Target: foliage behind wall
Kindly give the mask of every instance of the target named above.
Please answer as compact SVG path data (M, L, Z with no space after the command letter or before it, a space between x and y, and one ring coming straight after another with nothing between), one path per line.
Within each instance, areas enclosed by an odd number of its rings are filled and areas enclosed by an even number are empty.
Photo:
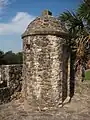
M0 65L4 65L17 64L22 64L23 63L22 52L15 53L11 51L9 51L4 53L3 51L0 51Z

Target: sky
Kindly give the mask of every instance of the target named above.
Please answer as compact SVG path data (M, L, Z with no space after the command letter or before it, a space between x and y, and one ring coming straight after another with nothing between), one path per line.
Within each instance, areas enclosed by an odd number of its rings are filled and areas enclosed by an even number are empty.
M10 51L17 52L22 51L22 41L21 36L23 32L24 32L27 27L27 26L31 21L35 19L35 17L40 16L43 10L47 9L51 11L55 17L56 17L62 13L68 10L73 11L77 10L76 9L82 1L83 0L0 0L0 50L1 50L5 52Z

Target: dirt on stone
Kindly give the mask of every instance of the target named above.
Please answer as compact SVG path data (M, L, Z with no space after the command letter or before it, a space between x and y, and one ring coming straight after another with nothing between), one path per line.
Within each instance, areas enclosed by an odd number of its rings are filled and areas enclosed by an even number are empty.
M24 109L23 102L20 102L20 100L16 100L11 102L7 104L0 105L0 120L90 120L90 82L88 81L84 81L86 82L83 82L79 89L76 92L70 103L66 104L62 107L58 108L54 110L35 110L33 113L31 109L27 111L25 110Z

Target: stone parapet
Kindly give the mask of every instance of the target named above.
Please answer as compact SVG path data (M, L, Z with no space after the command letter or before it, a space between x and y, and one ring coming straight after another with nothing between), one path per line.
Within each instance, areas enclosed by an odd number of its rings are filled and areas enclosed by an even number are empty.
M20 92L21 91L22 83L22 65L18 64L14 65L1 65L0 68L0 104L3 103L5 103L11 100L11 98L14 99L12 97L15 92Z

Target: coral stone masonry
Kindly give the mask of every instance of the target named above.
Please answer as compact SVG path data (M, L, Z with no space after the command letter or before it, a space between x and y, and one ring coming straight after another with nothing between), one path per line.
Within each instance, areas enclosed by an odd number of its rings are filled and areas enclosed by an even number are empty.
M15 95L17 94L15 93L20 93L21 92L22 84L22 64L17 64L13 65L1 65L0 68L0 104L6 103L9 102L14 99L14 97L17 97ZM18 98L15 98L16 99Z
M59 104L58 103L62 102L62 95L64 95L64 99L67 97L67 81L65 77L64 81L64 83L62 80L64 75L62 74L66 74L66 65L65 66L63 60L67 59L67 51L65 52L63 50L63 45L65 40L68 35L66 30L64 26L57 18L53 17L51 12L47 10L45 10L40 17L38 17L33 21L29 24L25 32L24 32L22 36L23 40L23 63L23 91L22 89L27 104L33 107L48 108L55 107ZM63 89L63 88L66 90L65 92ZM65 86L66 86L66 87L62 87Z
M90 82L89 80L81 82L82 78L82 68L81 64L77 65L77 61L73 56L73 52L70 48L66 43L70 37L67 32L65 28L63 23L57 19L58 18L53 17L51 12L47 10L45 10L40 17L38 17L29 24L26 30L23 34L22 36L23 42L23 65L16 65L18 64L12 65L1 65L0 68L0 104L4 105L0 105L0 120L90 120ZM10 102L7 104L4 103Z

